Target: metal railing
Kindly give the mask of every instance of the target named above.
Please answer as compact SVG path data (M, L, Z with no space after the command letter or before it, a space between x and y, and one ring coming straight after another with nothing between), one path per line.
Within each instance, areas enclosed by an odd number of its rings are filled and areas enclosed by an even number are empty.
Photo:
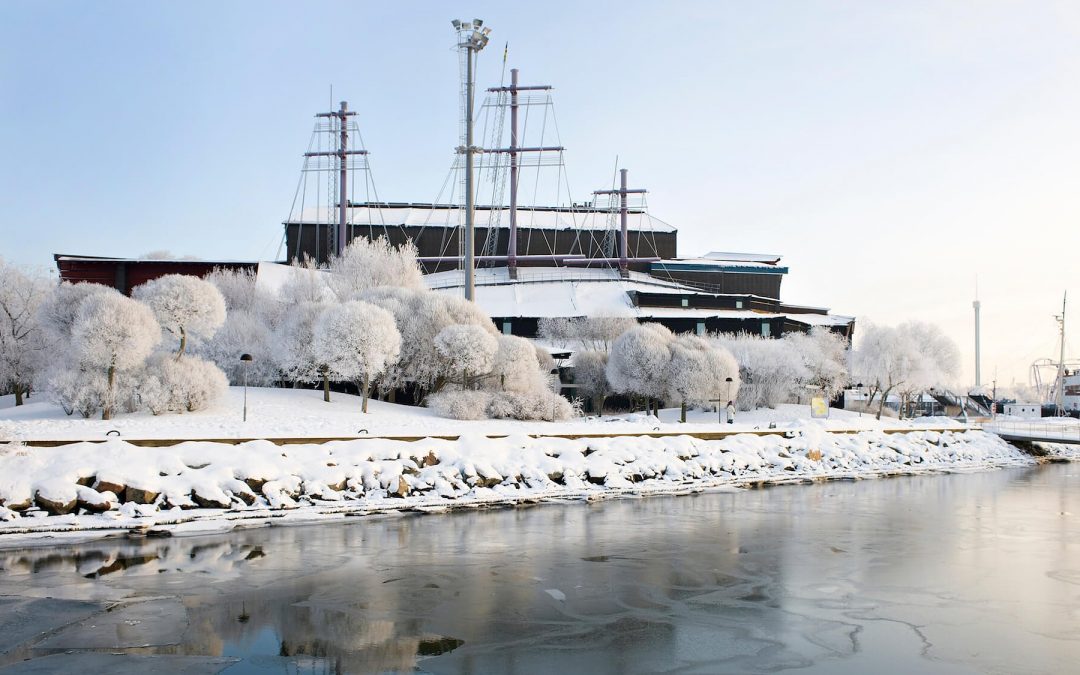
M1058 441L1076 444L1080 444L1080 423L1073 420L1058 422L1036 422L990 421L982 425L983 430L1011 438Z

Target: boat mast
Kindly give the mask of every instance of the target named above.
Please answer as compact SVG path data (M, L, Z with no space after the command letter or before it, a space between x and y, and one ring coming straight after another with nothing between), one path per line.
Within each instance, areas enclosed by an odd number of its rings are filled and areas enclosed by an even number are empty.
M315 114L317 118L337 119L339 135L339 142L337 151L311 152L304 153L304 157L328 157L332 156L337 158L339 190L338 220L334 242L334 251L337 256L341 257L347 244L346 226L348 205L348 191L347 187L348 157L358 155L367 155L367 150L348 150L348 118L356 115L356 112L349 111L347 101L341 101L339 111Z

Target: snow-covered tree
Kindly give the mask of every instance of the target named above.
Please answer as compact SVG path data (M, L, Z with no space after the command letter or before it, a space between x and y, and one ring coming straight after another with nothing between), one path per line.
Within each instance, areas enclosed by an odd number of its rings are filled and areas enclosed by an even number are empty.
M805 365L802 358L789 341L774 339L743 333L737 335L720 333L709 336L711 341L728 349L739 365L739 378L741 382L735 404L741 410L752 410L756 408L774 408L783 403L794 400L802 384L810 379L810 372Z
M590 316L567 318L562 317L540 318L538 325L538 334L540 338L557 344L570 345L578 345L588 350L608 352L616 339L637 324L635 318L619 316Z
M281 326L275 337L274 350L275 358L284 378L296 382L313 382L323 378L324 400L329 401L329 385L323 357L318 353L315 343L315 327L320 317L329 305L322 303L307 301L290 306L281 321Z
M609 357L606 351L599 351L585 350L574 353L572 362L574 382L577 386L577 392L582 396L593 400L593 404L598 414L602 416L605 399L612 389L607 381L606 370Z
M680 402L682 423L686 421L687 404L706 406L711 401L724 396L735 397L739 386L739 368L733 356L725 348L713 345L703 338L688 334L678 335L671 343L667 382L669 399ZM732 384L725 382L728 377L732 378ZM725 405L720 400L717 405Z
M397 359L400 351L401 339L393 317L388 311L366 302L350 301L327 309L315 325L315 349L322 357L330 378L355 382L361 388L363 399L362 411L366 414L371 382L382 373L388 365Z
M269 386L279 379L281 373L275 353L276 339L268 324L258 315L247 309L230 310L223 325L213 336L194 349L196 353L216 364L224 373L231 384L238 385L245 382L255 386ZM253 356L250 362L242 363L239 358L245 353Z
M328 285L329 273L324 269L320 269L313 259L309 258L302 262L294 261L290 266L291 273L277 291L278 300L286 307L300 303L329 303L337 300Z
M46 350L49 344L47 335L41 324L40 312L56 285L42 274L24 271L0 259L0 392L7 390L13 391L16 405L22 405L24 396L31 388L46 364Z
M822 396L828 401L834 399L850 382L848 365L849 357L848 341L842 336L823 327L813 327L809 333L791 333L784 336L783 340L788 341L800 356L808 371L808 378L803 384L821 392Z
M263 321L271 328L276 327L285 306L276 296L258 283L256 271L246 268L233 269L217 267L203 278L218 289L225 301L227 316L235 312L244 311Z
M473 303L458 297L426 290L418 291L403 289L378 288L364 292L360 299L383 307L393 313L400 333L408 338L403 341L401 354L396 364L391 366L384 379L386 386L400 388L408 384L414 385L414 392L418 400L427 392L438 389L447 376L456 376L460 371L448 372L446 361L435 348L435 340L440 331L452 325L470 325L478 327L494 339L499 334L490 319Z
M442 362L443 372L449 376L458 373L462 374L462 389L470 389L470 377L484 374L491 371L499 345L495 336L480 326L469 324L456 324L445 327L435 337L434 346Z
M510 335L498 335L497 340L498 346L491 369L491 375L494 380L493 387L501 390L524 391L535 388L544 380L540 372L535 347L528 339Z
M95 294L121 295L119 291L111 287L95 283L76 283L62 282L47 298L39 309L39 322L46 334L47 342L58 347L69 342L79 304L86 298Z
M902 388L917 375L924 366L916 341L896 328L864 322L858 344L852 355L852 371L869 385L871 391L867 404L872 405L875 396L881 395L876 418L880 419L888 396L895 390Z
M117 373L140 367L161 339L161 329L149 307L139 302L118 294L97 293L88 296L79 304L71 331L71 347L77 360L87 369L105 373L105 388L101 406L103 419L111 419L116 392L115 383Z
M361 293L371 288L392 287L419 290L425 289L422 273L418 264L416 247L410 242L397 247L391 245L387 238L381 236L373 240L363 237L354 238L340 256L332 259L330 265L329 286L339 300L343 301L357 298Z
M657 401L665 397L668 390L667 382L670 345L674 337L670 330L659 324L649 323L635 326L624 333L614 341L606 368L607 379L615 393L633 394Z
M140 285L133 290L133 297L150 307L162 329L180 342L176 357L183 356L189 338L194 343L211 337L225 321L226 315L225 301L220 291L210 283L191 275L166 275Z

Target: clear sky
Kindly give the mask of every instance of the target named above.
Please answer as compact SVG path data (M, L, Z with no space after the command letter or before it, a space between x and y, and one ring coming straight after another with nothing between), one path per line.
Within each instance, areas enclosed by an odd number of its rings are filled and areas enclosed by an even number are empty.
M574 198L609 184L616 155L635 185L648 188L651 213L679 227L681 256L717 250L781 253L790 267L783 298L883 323L920 319L937 322L962 345L966 380L973 379L972 308L976 276L983 305L984 380L1025 381L1032 359L1056 354L1056 313L1067 288L1073 298L1069 354L1080 355L1080 5L1074 2L637 2L155 2L0 1L0 255L16 262L52 266L52 253L133 256L160 249L207 258L270 259L276 256L314 114L345 98L359 117L381 198L396 201L432 201L443 183L457 143L458 71L450 18L482 17L495 32L479 67L482 86L496 83L503 43L524 81L551 83Z

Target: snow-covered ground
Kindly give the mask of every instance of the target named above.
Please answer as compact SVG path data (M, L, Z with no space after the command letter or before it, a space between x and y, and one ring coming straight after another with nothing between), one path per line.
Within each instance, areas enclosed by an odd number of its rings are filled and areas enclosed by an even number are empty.
M102 440L113 429L124 439L328 438L375 436L446 436L464 433L497 434L603 434L607 433L743 431L768 428L770 422L783 429L820 428L831 430L858 430L914 428L962 428L947 417L900 422L894 419L878 422L873 416L833 409L828 420L811 420L809 405L783 405L778 408L737 413L735 425L719 424L717 412L689 411L687 424L680 424L678 409L661 410L661 420L642 414L581 418L564 422L528 422L509 420L463 421L441 418L429 409L371 400L365 416L358 397L334 392L330 403L323 402L320 390L302 389L248 388L248 422L243 422L243 388L233 386L224 400L205 410L192 413L154 416L148 413L120 414L110 421L68 416L57 406L39 398L21 407L0 408L0 440Z
M226 402L203 412L180 415L127 415L108 422L70 417L44 401L0 411L0 438L14 441L0 446L0 547L100 536L135 529L183 534L243 526L308 521L406 509L437 510L466 506L684 492L760 483L978 469L1030 464L1036 461L993 435L935 418L902 423L834 410L830 420L810 420L808 406L790 406L739 414L737 425L718 424L715 413L693 412L689 424L678 423L678 410L663 410L661 422L640 414L556 423L503 421L467 422L439 418L427 409L376 402L365 416L356 397L335 393L329 405L313 390L249 389L249 421L241 421L243 389L233 389ZM192 439L167 447L142 447L128 439L191 439L258 438L237 444ZM351 440L278 445L266 439L347 437ZM18 440L83 439L54 447L27 446ZM727 437L702 439L692 433L732 431ZM771 423L780 434L744 433L768 430ZM122 435L105 437L114 428Z

